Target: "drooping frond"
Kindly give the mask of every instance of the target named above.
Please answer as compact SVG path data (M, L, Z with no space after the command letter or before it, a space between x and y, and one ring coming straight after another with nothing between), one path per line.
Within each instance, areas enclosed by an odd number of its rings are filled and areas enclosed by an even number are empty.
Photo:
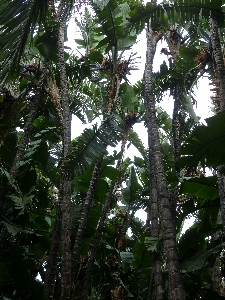
M71 165L75 173L83 173L89 165L96 163L99 158L107 153L107 146L115 147L118 141L120 140L121 134L123 130L122 125L118 124L113 116L109 116L105 121L104 120L98 129L96 125L91 129L85 129L83 133L75 140L72 143L71 155L69 156Z
M129 22L125 24L128 29L130 26L134 26L139 33L144 27L146 23L151 23L152 28L158 28L163 25L172 24L177 23L182 25L190 23L199 24L200 16L208 20L210 15L217 20L218 24L222 25L224 18L224 14L222 10L222 0L202 0L198 1L194 0L187 1L183 0L177 0L172 3L170 1L159 4L149 2L145 5L138 4L131 10Z
M31 1L15 0L11 1L3 0L0 7L0 66L1 70L0 77L0 84L6 80L9 73L15 71L18 67L20 60L22 54L28 38L29 34L34 31L37 22L41 23L44 19L48 8L47 1L43 0L37 0Z

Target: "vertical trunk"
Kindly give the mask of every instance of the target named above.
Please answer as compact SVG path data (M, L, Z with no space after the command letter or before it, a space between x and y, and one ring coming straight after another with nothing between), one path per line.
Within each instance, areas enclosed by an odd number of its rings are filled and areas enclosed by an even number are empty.
M78 269L80 254L83 239L88 219L88 217L94 195L95 189L96 184L99 177L99 173L101 166L103 158L101 158L96 164L93 171L92 176L87 194L84 204L81 216L77 233L76 238L74 244L72 258L73 263L72 264L72 272L74 278L78 273Z
M213 53L212 53L215 63L216 70L215 71L219 81L219 86L220 106L220 112L224 111L225 109L225 69L223 57L221 49L220 38L219 38L217 22L212 18L211 17L209 21L210 27L210 34L212 45L212 49ZM218 171L217 175L220 199L220 205L222 221L223 230L223 234L225 237L225 176Z
M157 185L157 189L159 205L159 210L162 234L163 243L169 279L171 283L171 287L172 299L177 299L181 300L185 298L181 277L177 251L176 246L176 237L174 233L174 228L170 209L170 205L165 174L162 162L161 151L158 129L155 110L155 101L153 91L153 79L152 75L153 59L155 54L156 44L153 38L153 34L150 27L147 32L147 45L146 64L144 78L144 97L146 110L146 114L148 126L148 134L150 157L150 165L153 164L155 172L154 174Z
M115 188L118 182L118 180L116 180L111 183L110 188L106 197L106 199L102 212L99 222L94 241L93 241L89 260L88 261L87 269L85 278L82 291L82 295L85 295L85 300L88 296L88 294L92 272L93 267L97 252L99 243L101 239L104 228L105 221L107 216L108 211L109 212L112 199ZM122 142L121 151L123 153L125 149L126 140L125 138ZM122 161L118 159L117 165L117 169L120 169Z
M85 278L82 291L82 295L85 295L84 298L88 296L88 293L89 289L92 270L97 252L99 243L101 239L107 214L109 212L112 199L113 195L113 193L116 182L112 182L108 193L106 199L102 212L99 222L94 241L93 242L89 260L88 261L87 269Z
M46 270L46 274L44 284L44 289L45 299L48 300L52 300L53 298L55 287L57 280L57 265L59 257L60 246L60 242L62 223L62 218L61 205L63 193L63 186L61 186L60 189L58 197L58 201L59 203L56 209L56 212L54 228L52 234L52 240L48 256Z
M180 157L179 153L181 145L180 134L181 136L180 127L180 117L181 111L180 113L180 108L179 91L180 93L179 85L180 84L176 83L173 96L174 96L174 105L172 123L173 146L174 161L173 174L174 178L178 178L180 176L176 167L176 163L177 161ZM173 189L170 194L170 200L171 210L172 220L174 227L174 234L176 234L176 212L177 204L179 199L178 192L178 185L176 185Z
M221 49L221 45L218 30L217 22L211 17L209 21L210 27L210 34L212 45L212 55L214 60L215 68L215 74L218 79L219 83L219 94L220 104L219 111L221 112L225 110L225 69L223 55ZM223 231L223 236L225 236L225 176L218 171L217 174L218 184L220 199L220 206L222 223ZM221 279L220 270L220 259L218 256L214 264L214 278L213 288L217 291L222 295L219 283Z
M154 237L158 238L159 236L159 224L158 203L157 186L156 177L154 176L155 172L154 165L155 164L151 163L150 166L150 177L151 181L150 190L150 197L151 225L151 236ZM160 256L156 251L153 255L153 261L154 259L153 268L154 278L156 293L156 300L162 300L164 299L163 290L163 282L161 266L161 261ZM147 296L146 300L151 300L152 298L152 277L150 280L148 292L148 296ZM154 158L153 157L151 152L150 162L152 162Z
M218 170L217 175L218 184L220 199L220 205L221 215L223 231L223 236L225 236L225 176L221 173Z
M217 22L212 18L211 17L209 21L210 27L210 34L212 45L213 56L215 63L216 67L216 71L218 78L219 82L220 98L220 112L224 111L225 109L225 69L223 57L221 49L221 45L219 36Z
M63 187L63 197L61 205L62 215L62 248L61 271L61 300L70 299L71 285L71 178L70 171L68 166L67 157L70 152L71 136L71 116L69 104L68 93L68 89L66 71L64 57L64 45L65 23L64 21L60 21L59 35L58 40L58 48L59 66L60 76L61 96L63 112L63 173L61 179L61 184Z
M219 293L220 289L220 279L221 281L220 274L220 258L218 255L217 257L214 264L213 271L213 289L217 292Z

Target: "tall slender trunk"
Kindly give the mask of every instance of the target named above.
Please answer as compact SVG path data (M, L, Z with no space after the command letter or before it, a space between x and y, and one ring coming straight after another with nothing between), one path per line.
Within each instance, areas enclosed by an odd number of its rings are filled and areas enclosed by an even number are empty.
M162 162L161 150L155 108L155 101L153 91L153 78L152 74L153 62L156 48L156 44L153 37L153 33L150 27L147 32L147 47L146 62L144 78L144 96L148 129L148 135L150 158L150 165L153 164L155 172L154 173L155 179L157 183L157 190L159 205L159 210L162 235L165 256L168 272L169 280L171 283L171 287L172 299L183 300L185 297L181 277L177 251L176 246L176 235L175 237L170 207L170 203L168 194L166 178Z
M58 52L59 62L61 98L63 111L63 172L61 178L61 184L63 187L63 197L61 205L62 215L62 235L61 239L62 243L61 275L61 300L70 299L71 285L71 176L70 171L68 165L67 157L70 152L71 138L71 114L69 105L68 90L68 85L67 80L65 63L64 56L64 43L65 25L65 21L61 19L60 24L58 39Z
M220 103L220 112L224 111L225 109L225 69L223 55L221 49L220 36L219 38L217 22L212 18L209 19L210 29L210 34L212 46L213 53L213 57L216 65L216 74L218 77L219 83Z
M98 248L102 235L106 218L108 212L109 212L112 199L113 195L113 193L116 182L112 182L108 193L106 199L102 212L97 229L94 241L93 241L89 260L88 261L87 269L82 291L82 295L85 295L83 299L87 299L85 297L86 295L87 298L89 289L91 276L93 267L97 252Z
M46 268L46 272L44 284L44 294L46 300L50 300L54 299L54 294L55 286L58 281L56 280L57 276L57 272L58 266L57 266L59 258L60 245L60 241L62 225L62 217L61 204L63 196L63 185L61 185L60 188L58 198L58 204L56 209L56 213L54 227L52 234L52 239L50 248L48 256Z
M150 190L150 200L151 222L151 237L159 238L159 222L158 203L158 199L157 186L156 177L154 176L155 172L154 164L152 163L150 165L150 177L151 181ZM156 295L156 300L162 300L164 299L163 290L163 283L162 272L161 268L162 264L161 259L159 253L154 252L153 255L153 268L152 272L154 273L154 277L153 275L155 285ZM152 298L152 278L150 278L148 293L146 300L151 300ZM152 153L151 152L151 157L149 158L150 162L154 162L153 161L154 157L152 157Z
M210 28L210 34L212 46L213 56L215 63L215 68L216 66L215 72L217 77L218 77L219 82L219 86L220 108L220 112L224 111L225 109L225 69L222 51L221 50L221 45L218 30L217 22L211 16L209 20ZM222 222L223 230L223 236L225 236L225 176L221 173L218 170L217 174L219 191L220 199L220 205Z
M100 241L103 233L105 221L107 216L107 214L109 211L115 188L116 187L118 183L118 179L111 183L109 190L107 194L106 199L98 225L96 232L95 238L92 244L92 246L89 260L88 261L87 269L85 278L82 291L82 295L84 295L87 299L89 289L92 272L93 267L97 252ZM122 141L121 150L122 154L124 153L126 141L127 141L127 131L124 135L124 139ZM122 160L118 160L117 165L117 169L121 169Z
M78 269L80 254L83 239L85 231L87 224L89 212L91 207L95 191L96 184L99 177L99 174L103 158L103 156L96 164L93 171L92 176L86 198L84 203L82 212L76 237L74 244L72 256L72 269L73 279L78 273Z

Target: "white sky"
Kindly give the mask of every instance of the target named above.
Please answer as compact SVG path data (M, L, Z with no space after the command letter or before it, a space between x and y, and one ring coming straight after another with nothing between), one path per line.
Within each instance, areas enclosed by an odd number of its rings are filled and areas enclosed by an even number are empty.
M197 116L201 116L201 121L204 122L204 119L212 115L210 107L212 106L210 98L211 93L209 82L207 78L203 78L199 81L198 88L194 91L196 96L197 102L197 107L194 107ZM143 73L145 65L146 55L146 34L145 29L137 38L138 43L135 44L132 48L133 52L137 52L137 56L141 56L141 59L138 59L138 65L139 70L134 70L130 72L132 74L128 76L129 81L133 84L139 80L143 79ZM79 32L75 31L75 23L73 19L68 26L68 37L69 41L65 44L75 51L77 47L73 39L77 39L82 38ZM84 128L91 127L91 124L84 124L77 118L73 115L72 124L72 140L83 132ZM166 61L166 56L160 53L161 49L166 47L165 41L160 41L158 44L156 53L154 61L154 72L158 71L160 66L165 59ZM133 128L138 134L144 145L147 149L148 143L147 130L142 123L136 123ZM166 97L161 103L160 101L160 106L172 117L173 105L173 100ZM139 152L135 147L131 145L127 151L126 149L125 156L133 159L133 156L140 156ZM144 221L146 220L146 214L142 209L136 213L136 216ZM194 217L186 221L183 230L183 232L190 226L194 223ZM119 151L120 147L119 145L117 149Z

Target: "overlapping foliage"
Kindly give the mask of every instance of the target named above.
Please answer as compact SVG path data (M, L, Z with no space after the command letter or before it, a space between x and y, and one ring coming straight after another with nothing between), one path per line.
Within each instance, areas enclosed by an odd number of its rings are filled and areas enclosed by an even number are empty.
M70 155L62 162L62 129L59 121L63 112L61 107L57 47L59 21L54 16L52 5L46 1L1 1L0 8L0 77L1 85L0 120L5 121L1 124L0 165L1 222L0 227L0 296L4 299L44 299L44 284L51 239L60 199L60 180L68 169L72 177L71 212L72 228L71 241L72 247L76 237L82 210L86 206L88 191L93 188L91 180L95 164L102 159L84 234L82 239L78 272L73 280L74 296L82 296L82 286L86 276L88 262L106 200L112 190L110 206L95 259L88 294L93 299L146 299L152 281L154 253L158 253L162 261L162 272L164 280L164 291L168 289L167 267L164 259L161 237L157 238L151 236L149 227L135 216L136 211L143 209L148 213L150 208L149 187L152 181L149 177L148 150L144 147L133 126L136 122L147 121L143 104L142 87L140 82L132 86L128 80L130 71L134 68L130 50L138 35L150 19L152 28L163 33L165 37L171 30L170 26L179 24L190 36L189 40L182 46L176 59L163 62L158 73L154 74L154 94L159 103L167 91L173 96L175 86L179 84L181 93L180 98L183 116L180 121L182 146L180 152L181 157L177 162L178 176L174 175L172 120L161 108L157 107L157 118L160 129L161 147L169 193L177 186L179 194L176 213L177 244L187 299L224 299L213 287L212 270L217 256L221 253L224 243L221 238L221 224L218 186L215 176L205 176L204 168L209 167L224 173L224 112L206 120L207 125L198 124L192 105L193 96L192 90L198 78L205 72L214 79L212 64L210 60L203 67L196 57L205 43L198 26L204 25L208 31L207 19L211 13L223 29L224 16L221 1L177 1L158 4L129 1L110 0L106 1L92 1L92 14L85 8L86 20L77 21L84 37L76 41L86 51L82 57L78 57L71 51L65 52L65 57L71 112L76 115L84 122L95 122L94 127L84 129L83 133L72 141ZM39 105L23 158L17 166L19 174L13 179L10 171L21 140L22 133L29 116L30 109L39 77L44 67L47 68ZM53 299L60 299L61 257L60 252L54 281L55 287ZM127 141L139 150L140 156L121 160ZM61 1L63 19L69 19L74 1ZM181 236L180 232L185 219L192 214L196 219L194 225ZM121 151L109 154L109 146L114 147L122 143ZM116 70L119 65L125 67L120 73ZM96 121L99 116L103 119L100 125Z

